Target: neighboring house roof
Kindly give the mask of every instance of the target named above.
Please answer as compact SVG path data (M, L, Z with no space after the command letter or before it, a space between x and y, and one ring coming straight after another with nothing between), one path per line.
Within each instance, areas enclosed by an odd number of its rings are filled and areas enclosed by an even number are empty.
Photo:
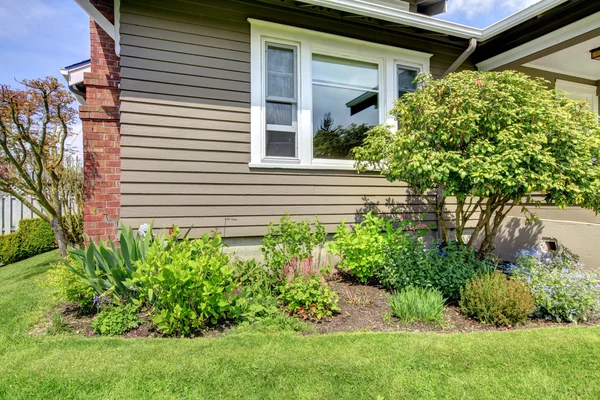
M61 73L67 82L69 88L75 95L77 99L81 104L85 104L86 89L83 83L84 81L84 72L91 72L91 62L89 59L65 67L60 70Z

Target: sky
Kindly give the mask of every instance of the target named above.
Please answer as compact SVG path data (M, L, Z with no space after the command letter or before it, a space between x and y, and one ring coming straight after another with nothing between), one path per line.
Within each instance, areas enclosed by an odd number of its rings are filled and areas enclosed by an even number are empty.
M51 75L64 82L59 70L63 67L89 58L89 20L84 11L72 0L0 0L0 52L2 59L0 66L0 84L8 84L18 86L14 79L35 78ZM437 17L442 19L476 27L483 28L508 16L540 0L448 0L448 13ZM81 136L73 138L73 146L81 151ZM75 129L81 131L79 124Z

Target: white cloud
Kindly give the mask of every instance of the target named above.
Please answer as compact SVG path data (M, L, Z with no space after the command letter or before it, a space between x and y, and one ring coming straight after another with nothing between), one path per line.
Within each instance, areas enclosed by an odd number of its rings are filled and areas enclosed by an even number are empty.
M443 17L444 19L457 20L468 22L475 22L480 19L487 20L491 17L495 20L499 20L509 15L532 5L541 0L448 0L448 12Z

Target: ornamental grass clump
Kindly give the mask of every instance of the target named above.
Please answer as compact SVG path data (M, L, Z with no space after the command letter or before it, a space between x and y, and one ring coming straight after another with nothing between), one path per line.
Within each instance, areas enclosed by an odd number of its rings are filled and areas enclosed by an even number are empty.
M419 322L440 324L443 319L443 315L445 308L445 301L441 292L435 289L428 288L408 287L388 296L388 304L392 310L392 314L404 323L409 323Z
M510 273L525 284L534 293L537 308L536 315L542 318L550 319L560 322L583 322L598 318L600 314L600 286L597 273L585 269L584 265L578 262L578 258L568 251L561 253L543 253L538 250L523 250L518 253L516 263L510 267Z
M465 315L485 324L500 326L512 326L524 323L536 309L534 297L526 286L517 280L509 279L500 271L480 274L471 279L461 291L460 308Z

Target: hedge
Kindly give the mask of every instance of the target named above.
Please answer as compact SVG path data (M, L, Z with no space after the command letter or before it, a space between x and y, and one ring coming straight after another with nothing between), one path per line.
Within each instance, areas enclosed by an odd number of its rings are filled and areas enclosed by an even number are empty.
M42 219L24 219L19 222L19 227L16 232L4 235L0 235L0 263L7 265L54 249L56 246L54 235L51 225Z

